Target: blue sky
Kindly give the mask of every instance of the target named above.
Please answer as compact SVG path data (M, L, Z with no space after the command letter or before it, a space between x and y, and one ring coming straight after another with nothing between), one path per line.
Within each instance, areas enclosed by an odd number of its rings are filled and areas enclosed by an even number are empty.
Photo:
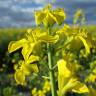
M34 18L34 8L35 10L38 9L42 9L42 7L43 7L47 4L51 2L56 7L62 7L64 8L67 13L68 11L69 16L67 20L68 23L72 23L71 18L72 20L72 15L74 14L76 7L77 9L79 8L83 8L86 12L87 17L88 15L87 19L89 16L89 20L88 23L93 24L96 22L96 11L95 13L96 7L96 0L0 0L0 27L22 27L35 25ZM91 18L90 16L91 13Z

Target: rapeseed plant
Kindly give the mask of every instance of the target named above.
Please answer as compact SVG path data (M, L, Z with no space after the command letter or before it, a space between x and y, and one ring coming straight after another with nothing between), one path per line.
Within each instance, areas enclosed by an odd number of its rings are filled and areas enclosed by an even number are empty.
M70 49L73 50L72 46L73 44L71 43L77 42L80 48L85 47L85 52L86 58L91 53L90 50L93 46L94 44L92 39L89 39L88 34L89 34L86 30L85 28L82 28L75 25L76 24L77 24L79 19L81 20L80 23L81 21L80 25L84 20L84 15L82 15L82 11L80 10L79 9L75 15L74 16L73 24L74 23L73 29L70 25L66 24L61 28L61 26L60 26L64 21L66 19L66 15L64 10L62 8L54 9L53 11L51 3L50 5L49 3L46 7L41 10L35 11L35 19L37 27L32 29L28 29L26 33L25 37L17 41L11 41L8 47L9 54L19 49L21 49L21 53L23 57L23 60L20 61L17 67L15 67L15 71L16 69L14 76L17 83L17 84L26 85L26 76L28 76L33 73L39 74L38 73L40 64L38 67L39 62L42 58L41 54L38 53L41 52L42 54L44 49L46 51L47 57L48 67L50 84L46 81L42 90L37 90L35 87L32 91L32 96L46 96L46 92L50 91L50 85L51 87L52 96L65 96L67 92L74 92L79 94L83 93L87 93L90 96L91 93L95 96L94 94L96 91L93 90L96 90L89 86L87 86L86 82L82 81L81 81L79 76L77 76L78 71L81 67L79 65L77 61L72 63L72 60L71 60L69 55L66 55L66 58L63 58L65 53L69 53L73 52L68 50ZM56 23L60 28L59 28L54 32L52 31L52 27L53 29ZM56 80L58 83L58 89L56 89ZM59 73L55 76L55 72ZM38 26L42 24L42 26L40 27ZM43 24L45 26L42 28ZM55 69L58 68L58 71Z

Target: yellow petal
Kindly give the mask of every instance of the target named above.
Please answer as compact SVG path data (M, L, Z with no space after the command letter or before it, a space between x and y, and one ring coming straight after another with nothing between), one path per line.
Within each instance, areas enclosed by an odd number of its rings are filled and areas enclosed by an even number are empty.
M39 71L37 64L33 63L35 64L31 64L31 68L32 72L36 73L40 72Z
M36 11L35 13L35 17L36 25L40 25L41 23L45 24L43 25L48 27L49 25L53 25L51 24L52 22L49 24L49 21L52 19L50 18L49 17L48 11L49 12L51 8L51 4L47 4L49 5L45 6L45 8L40 11Z
M22 39L18 41L11 41L9 44L8 49L9 53L10 53L17 50L22 47L23 47L23 45L27 42L26 39Z
M64 60L62 59L57 62L58 68L58 83L59 93L58 91L59 96L62 96L62 90L67 82L68 82L68 78L71 76L71 72L70 71L67 67L66 64L67 66L67 62Z
M46 17L44 18L43 23L45 27L50 27L54 25L55 23L54 19L52 18L51 13L47 13Z
M67 82L65 86L63 87L62 92L63 94L67 92L73 91L73 92L81 94L79 93L88 93L89 91L86 85L78 81L77 78L71 77L71 79L70 77L68 81L67 79Z
M32 52L35 45L35 43L29 44L25 43L22 50L22 54L23 56L25 61L27 61L29 57Z
M63 76L58 74L58 88L59 88L58 92L58 96L62 96L63 92L64 94L63 89L64 87L68 81L68 78L67 78Z
M51 43L56 43L58 41L59 37L58 35L52 36L46 34L44 35L43 35L40 37L39 38L42 42Z
M36 11L35 14L35 19L36 25L40 25L43 21L44 17L45 19L46 14L42 11Z
M26 84L25 79L25 75L23 71L24 70L18 69L17 69L14 75L15 81L16 79L17 84L25 85Z
M57 62L58 68L58 74L63 76L66 77L70 77L71 73L71 71L67 68L66 64L67 66L67 62L64 60L62 59Z
M24 63L23 65L22 63L22 70L24 70L24 74L27 75L31 74L32 72L36 73L40 72L39 71L37 64L33 63L35 64L28 64Z
M68 36L73 33L71 31L70 32L71 28L68 24L64 24L63 28L62 28L55 33L57 33L62 35L63 34L67 36Z
M86 51L86 55L90 54L90 48L85 39L81 36L77 36L83 43L85 47Z
M88 77L84 80L87 82L91 83L95 83L96 81L96 74L92 74L88 75Z
M59 9L53 11L52 14L53 19L55 20L57 24L62 24L63 22L66 18L66 16L64 10L59 8Z
M82 83L78 81L77 85L72 89L73 92L80 93L88 93L89 91L88 87L83 83Z
M71 77L73 78L68 78L67 82L66 83L63 87L62 90L62 94L63 94L72 90L77 84L78 83L77 78L75 78Z
M28 60L27 62L28 64L33 63L37 61L39 61L39 57L34 55L31 55Z

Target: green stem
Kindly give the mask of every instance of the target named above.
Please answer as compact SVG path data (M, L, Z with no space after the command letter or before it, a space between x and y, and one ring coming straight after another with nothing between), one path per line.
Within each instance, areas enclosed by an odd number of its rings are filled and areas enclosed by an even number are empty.
M73 38L72 36L70 39L70 40L67 41L64 45L57 49L56 48L56 52L61 50L62 48L63 50L72 42Z
M55 77L54 74L54 70L50 70L49 73L50 77L50 81L51 87L52 96L57 96L56 87ZM48 61L49 69L52 69L53 67L53 66L52 53L50 44L48 42L47 46L48 54Z

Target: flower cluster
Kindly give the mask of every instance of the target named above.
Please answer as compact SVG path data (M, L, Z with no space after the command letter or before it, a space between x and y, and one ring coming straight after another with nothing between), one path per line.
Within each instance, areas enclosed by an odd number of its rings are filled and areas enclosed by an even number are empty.
M22 85L26 85L26 76L32 74L33 72L38 73L39 71L38 67L37 65L41 58L39 52L44 52L41 50L45 49L47 51L45 51L48 56L47 55L48 63L48 68L50 75L50 80L51 84L52 96L55 96L57 93L57 91L55 87L55 79L58 80L58 96L62 96L71 91L79 94L84 93L89 93L89 94L89 96L91 96L90 94L94 94L92 95L93 96L95 96L94 93L96 92L91 86L87 86L86 82L81 81L79 77L79 76L76 75L76 72L79 68L79 64L72 63L72 61L68 60L71 58L67 56L69 55L64 56L67 58L62 58L64 57L63 53L66 53L68 50L70 54L73 50L71 49L80 49L84 48L86 57L91 53L90 49L93 48L94 44L93 41L94 41L90 36L90 35L86 30L85 28L79 27L74 25L72 28L69 24L64 24L64 26L59 28L58 28L54 33L52 29L54 24L58 24L59 25L63 23L66 18L66 16L64 10L62 9L61 8L52 10L50 3L48 6L47 5L44 9L35 12L35 17L36 25L40 25L43 24L44 26L44 28L37 27L37 28L32 29L28 29L26 33L26 36L20 40L10 42L8 49L9 53L13 52L19 49L21 49L22 57L23 55L23 60L20 61L18 65L15 69L16 70L14 76L17 83ZM32 91L32 96L45 96L46 92L47 92L51 89L47 86L50 86L49 82L46 81L44 86L41 91L40 89L37 93L37 89L35 87ZM81 10L80 10L74 15L75 21L74 21L76 24L79 18L80 17L82 21L84 17ZM59 67L58 68L58 79L54 76L54 72L56 67ZM93 80L95 77L91 75L88 79L92 78ZM45 45L45 46L43 49L42 46ZM57 62L57 66L56 65Z
M47 80L45 80L42 90L37 90L37 88L33 88L31 92L32 94L32 96L46 96L47 93L50 92L51 87L50 86L50 82Z

